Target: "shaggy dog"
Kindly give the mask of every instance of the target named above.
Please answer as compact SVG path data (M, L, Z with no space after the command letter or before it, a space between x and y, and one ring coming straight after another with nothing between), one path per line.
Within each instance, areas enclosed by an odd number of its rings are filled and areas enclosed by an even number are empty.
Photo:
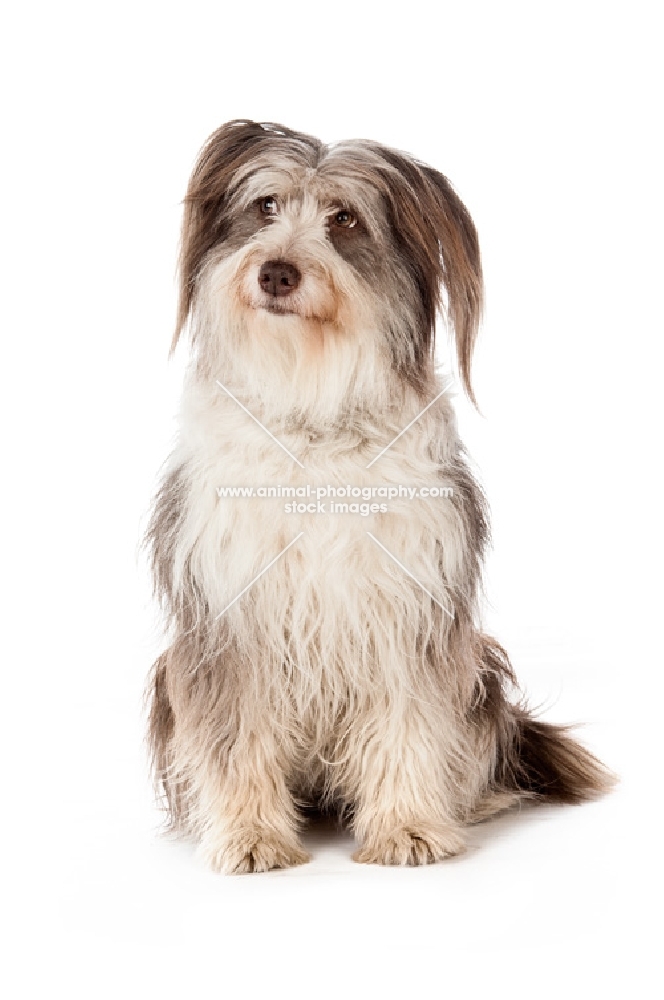
M211 868L227 872L261 871L307 861L297 833L308 807L333 811L349 824L359 844L355 861L396 865L432 863L463 850L463 826L487 817L522 799L577 802L606 790L612 776L563 729L534 719L523 704L507 697L515 681L505 650L481 630L478 607L481 567L488 536L486 502L469 469L447 392L433 365L436 314L442 310L455 340L460 377L471 400L471 357L482 305L482 278L477 233L468 212L444 175L406 155L368 140L327 144L281 126L234 120L214 132L199 156L186 193L181 245L179 314L175 339L187 329L192 350L181 411L178 441L156 497L148 534L156 590L167 613L171 643L152 668L149 736L156 778L166 797L171 825L196 839ZM360 496L376 502L338 504L334 498Z

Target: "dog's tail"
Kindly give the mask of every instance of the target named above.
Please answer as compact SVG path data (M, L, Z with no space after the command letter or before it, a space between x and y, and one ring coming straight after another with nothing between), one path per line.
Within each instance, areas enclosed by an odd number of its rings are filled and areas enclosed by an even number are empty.
M515 716L512 739L509 745L500 748L496 775L503 789L517 793L522 797L561 803L578 803L598 797L615 785L616 778L594 755L569 735L570 727L555 725L537 720L521 707L513 709Z
M485 720L493 731L495 753L493 775L488 799L507 804L516 799L544 800L561 803L577 803L596 798L609 791L618 780L604 764L570 735L571 727L538 721L524 703L512 704L505 694L505 686L514 683L514 675L506 653L493 639L483 637L483 664L485 672L483 678ZM482 811L493 812L487 800Z

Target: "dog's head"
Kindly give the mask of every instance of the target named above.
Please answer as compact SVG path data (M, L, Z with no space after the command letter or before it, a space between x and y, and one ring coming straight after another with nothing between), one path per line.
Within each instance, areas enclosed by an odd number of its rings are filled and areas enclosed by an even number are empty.
M482 279L477 234L469 214L444 175L404 154L369 141L350 141L327 146L310 136L276 125L234 120L212 134L195 166L185 199L180 268L180 300L175 342L202 294L210 311L210 298L215 299L224 322L264 346L273 337L298 340L310 350L330 339L376 338L393 371L417 390L425 390L432 370L435 315L442 306L455 336L461 378L472 399L469 367L481 311Z

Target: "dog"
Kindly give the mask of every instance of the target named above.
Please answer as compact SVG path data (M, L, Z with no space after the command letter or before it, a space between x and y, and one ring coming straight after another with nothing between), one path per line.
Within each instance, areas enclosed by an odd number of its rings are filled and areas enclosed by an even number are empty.
M486 502L459 439L449 391L434 363L436 317L442 315L454 340L461 383L472 402L471 360L482 308L483 284L477 233L471 216L444 175L410 156L369 140L331 144L277 124L235 120L216 130L199 155L185 196L179 274L179 308L173 348L185 330L191 347L176 444L155 498L147 535L155 587L167 619L170 643L154 664L149 683L149 743L155 779L164 797L171 828L194 839L211 869L232 874L295 866L309 859L298 837L308 810L328 811L350 827L358 843L355 862L414 866L438 861L464 850L464 828L524 800L578 803L607 791L615 779L565 728L537 720L520 698L508 656L499 643L482 631L479 610L481 567L489 536ZM389 498L390 503L303 503L313 485L327 496Z

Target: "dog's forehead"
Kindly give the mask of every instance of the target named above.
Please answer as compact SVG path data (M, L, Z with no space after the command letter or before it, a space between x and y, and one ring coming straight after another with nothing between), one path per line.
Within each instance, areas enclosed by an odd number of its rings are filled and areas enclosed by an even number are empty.
M381 189L377 174L372 172L372 156L359 145L351 142L328 147L317 163L305 162L277 149L267 151L241 166L233 177L230 193L232 203L242 208L261 197L272 196L297 203L305 200L310 203L314 200L324 209L336 205L368 210L375 215L380 205Z

